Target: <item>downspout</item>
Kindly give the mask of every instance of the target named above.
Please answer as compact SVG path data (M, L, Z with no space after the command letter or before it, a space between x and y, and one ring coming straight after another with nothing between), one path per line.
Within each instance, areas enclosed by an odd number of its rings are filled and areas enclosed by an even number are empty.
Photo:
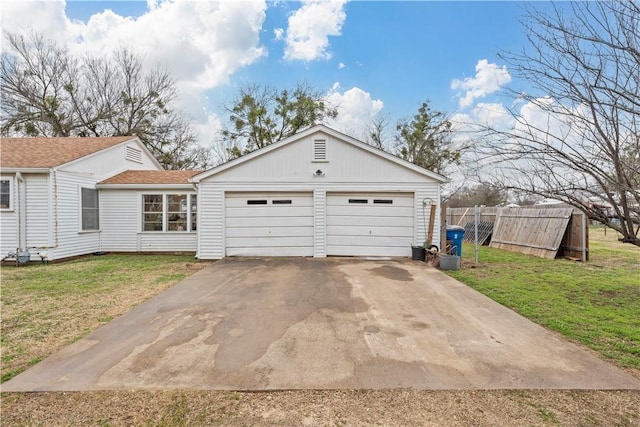
M26 203L23 203L23 198L21 189L24 185L25 182L21 172L17 171L16 174L16 188L17 204L18 212L17 216L18 226L18 237L17 241L18 245L18 253L26 248Z
M200 224L201 220L200 215L200 197L198 189L199 189L198 183L192 182L193 187L196 192L197 200L197 220L198 224L196 232L197 233L196 242L196 252L195 259L199 259L198 258L200 251ZM191 214L190 210L188 214Z

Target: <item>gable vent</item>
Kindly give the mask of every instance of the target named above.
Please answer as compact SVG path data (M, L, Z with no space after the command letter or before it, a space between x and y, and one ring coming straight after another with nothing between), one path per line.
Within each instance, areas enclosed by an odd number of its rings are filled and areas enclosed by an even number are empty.
M125 159L129 161L137 162L138 163L142 163L142 151L133 147L127 146L126 145Z
M313 145L313 149L314 161L326 161L327 159L327 153L326 140L322 139L317 139L319 140L314 140Z

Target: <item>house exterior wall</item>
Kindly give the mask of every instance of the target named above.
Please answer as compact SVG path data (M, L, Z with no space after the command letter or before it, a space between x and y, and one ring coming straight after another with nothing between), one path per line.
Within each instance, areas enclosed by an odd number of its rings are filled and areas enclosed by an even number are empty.
M30 248L33 247L46 247L50 245L50 237L49 219L52 206L52 198L50 197L49 174L23 174L25 182L26 212L26 246Z
M100 212L101 229L100 250L111 252L196 252L197 242L197 232L141 232L142 216L142 195L156 193L171 193L163 190L144 190L106 189L102 188L100 192L101 201ZM193 191L183 191L182 194L197 194ZM198 229L202 225L198 224Z
M224 228L225 220L224 216L225 204L225 191L210 181L205 185L200 185L198 189L198 202L199 222L197 252L197 257L201 259L219 259L224 257L225 243Z
M87 174L97 179L96 182L110 177L127 170L157 170L161 169L150 155L145 150L141 150L140 145L137 141L131 141L124 144L117 145L94 154L70 163L59 168L59 171ZM141 151L141 162L127 160L126 152L127 146Z
M81 187L94 188L98 180L92 175L88 175L58 171L54 175L56 189L57 215L56 214L57 234L55 248L49 251L49 259L56 259L77 256L100 251L100 231L82 231L80 220L81 211L80 200Z
M12 180L11 209L7 210L0 210L0 258L6 257L9 251L14 251L19 247L18 236L18 210L16 209L17 197L17 193L15 174L2 174L2 178Z
M435 201L438 207L435 218L433 242L439 242L439 220L440 182L423 174L352 144L322 132L317 132L239 164L202 179L199 183L200 220L198 257L204 259L217 259L225 256L224 214L225 192L313 192L314 206L314 257L326 257L326 193L338 192L369 193L386 193L401 192L414 194L414 243L421 244L425 241L430 212L427 204L423 216L422 201L426 199ZM327 161L313 161L313 142L320 137L327 142ZM318 170L323 172L318 175L313 173Z
M45 173L39 174L21 174L21 179L17 179L15 174L9 174L3 175L4 178L11 177L13 189L11 210L0 211L0 235L1 257L5 257L9 251L14 251L19 248L21 249L30 248L33 258L38 259L35 248L51 246L50 213L52 209L52 202L50 182L50 175Z

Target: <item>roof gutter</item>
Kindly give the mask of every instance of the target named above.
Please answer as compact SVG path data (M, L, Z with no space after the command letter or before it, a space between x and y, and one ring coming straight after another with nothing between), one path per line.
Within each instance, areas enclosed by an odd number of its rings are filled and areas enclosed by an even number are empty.
M140 189L157 190L192 190L194 189L193 185L188 183L184 184L101 184L100 183L96 184L96 189L121 189L136 190Z

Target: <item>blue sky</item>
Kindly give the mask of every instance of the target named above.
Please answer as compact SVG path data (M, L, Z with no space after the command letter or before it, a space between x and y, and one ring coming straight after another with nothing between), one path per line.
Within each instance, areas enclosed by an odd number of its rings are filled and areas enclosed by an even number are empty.
M469 115L480 105L497 103L500 89L516 83L498 56L499 51L517 50L526 44L526 37L518 21L525 11L523 2L343 1L308 0L304 2L227 1L220 3L205 1L172 2L151 0L147 2L111 1L92 1L2 2L2 25L6 30L17 32L33 27L68 45L73 53L105 54L123 44L138 48L151 64L164 63L176 77L181 96L180 102L199 128L203 145L208 143L225 120L219 106L233 97L239 86L249 83L269 84L281 88L293 87L298 82L308 82L344 109L343 120L334 126L359 138L370 117L376 114L386 114L392 122L415 113L421 101L430 98L434 107L454 115ZM548 3L536 3L536 7L549 7Z

